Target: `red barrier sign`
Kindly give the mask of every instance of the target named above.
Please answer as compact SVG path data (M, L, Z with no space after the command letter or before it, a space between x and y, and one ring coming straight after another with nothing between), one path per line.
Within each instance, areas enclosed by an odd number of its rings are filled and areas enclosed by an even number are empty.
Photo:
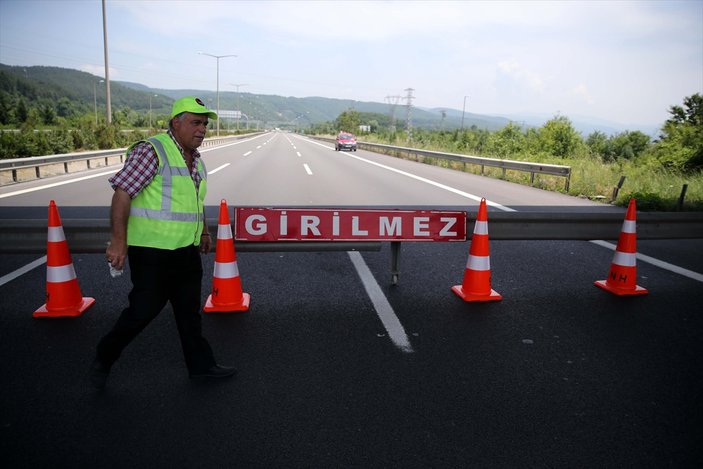
M408 241L466 241L466 212L450 211L364 210L235 208L235 239L242 241Z

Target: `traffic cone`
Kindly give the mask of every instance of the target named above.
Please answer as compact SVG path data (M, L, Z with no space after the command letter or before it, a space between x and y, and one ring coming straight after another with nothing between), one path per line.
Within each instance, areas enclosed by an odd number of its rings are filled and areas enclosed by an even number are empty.
M481 201L474 228L469 254L462 285L457 285L452 287L452 291L464 300L468 302L481 301L497 301L502 299L501 295L492 289L490 280L491 274L490 267L488 230L486 201L484 197Z
M220 207L216 251L212 292L208 297L203 312L221 312L248 311L251 295L242 292L241 280L239 275L229 215L226 202L223 198Z
M647 294L648 290L640 286L636 285L636 200L632 198L629 203L614 256L607 279L596 281L595 285L601 288L617 295L640 295Z
M48 224L47 259L46 303L33 313L33 317L72 317L79 316L95 302L94 298L82 297L80 289L57 207L53 199L49 204Z

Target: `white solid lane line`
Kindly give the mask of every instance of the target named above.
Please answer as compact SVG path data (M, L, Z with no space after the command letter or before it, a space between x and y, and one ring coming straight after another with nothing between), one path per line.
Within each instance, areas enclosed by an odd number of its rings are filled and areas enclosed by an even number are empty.
M378 316L387 332L394 345L404 352L412 353L413 350L406 333L403 327L391 306L364 260L360 253L356 251L348 251L348 254L376 311Z
M116 168L109 171L99 173L91 175L64 181L55 183L52 183L27 189L11 192L3 194L0 194L0 199L3 198L14 196L41 190L55 187L78 182L98 177L100 177L114 173L121 169L121 165L120 168Z
M1 286L30 271L39 266L45 264L47 260L47 256L44 256L10 273L0 277L0 286Z

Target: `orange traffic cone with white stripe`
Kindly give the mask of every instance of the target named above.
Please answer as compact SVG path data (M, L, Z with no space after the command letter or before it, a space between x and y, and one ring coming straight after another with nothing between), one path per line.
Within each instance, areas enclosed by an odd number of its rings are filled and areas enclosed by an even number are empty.
M484 197L481 201L475 224L463 281L462 285L457 285L452 287L452 291L464 300L468 302L483 301L497 301L502 299L501 295L491 288L491 276L489 252L488 222L487 217L486 201Z
M79 316L95 302L94 298L82 297L80 289L57 207L53 199L49 206L48 223L47 258L46 303L33 313L33 317L74 317Z
M239 274L227 204L223 198L220 207L213 281L212 294L208 296L203 312L223 312L248 311L251 295L242 292L241 280Z
M636 200L632 198L629 203L612 263L608 275L607 279L596 281L595 285L605 290L617 295L640 295L647 294L648 290L640 286L636 285Z

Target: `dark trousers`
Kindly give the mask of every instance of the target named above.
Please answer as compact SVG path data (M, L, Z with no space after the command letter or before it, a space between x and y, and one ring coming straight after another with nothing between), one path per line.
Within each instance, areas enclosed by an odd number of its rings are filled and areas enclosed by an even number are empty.
M215 364L212 349L202 334L200 309L201 297L202 265L198 248L194 246L171 250L129 246L128 257L133 287L129 295L129 306L122 311L121 315L112 329L99 343L97 349L97 359L106 366L111 366L119 357L125 347L159 314L169 300L174 312L186 364L190 372L202 372Z

